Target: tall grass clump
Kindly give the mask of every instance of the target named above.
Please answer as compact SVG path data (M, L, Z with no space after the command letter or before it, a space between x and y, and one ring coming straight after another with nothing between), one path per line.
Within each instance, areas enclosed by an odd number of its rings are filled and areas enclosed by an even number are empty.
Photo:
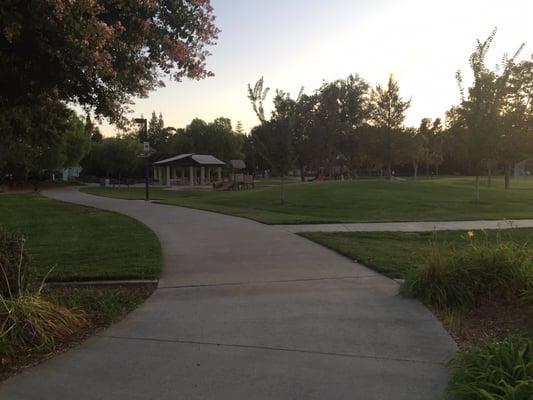
M513 337L500 342L487 344L470 351L459 353L451 363L453 373L449 388L450 393L454 399L461 400L533 400L533 340L525 338Z
M18 293L26 290L33 279L32 272L30 265L30 257L25 248L25 238L21 235L9 232L0 226L0 295L4 297L12 297Z
M487 240L471 240L465 248L458 249L440 246L434 243L430 247L427 257L408 274L402 288L402 292L415 297L439 309L469 308L473 306L481 300L510 300L517 299L521 293L530 293L533 283L533 253L526 244L522 244L510 241L506 242L499 239L494 243Z
M25 248L25 239L20 235L8 233L4 230L0 230L0 355L3 359L7 357L11 358L36 351L45 352L53 350L56 342L70 335L83 326L86 322L83 314L48 301L41 296L44 280L37 286L30 272L30 258Z

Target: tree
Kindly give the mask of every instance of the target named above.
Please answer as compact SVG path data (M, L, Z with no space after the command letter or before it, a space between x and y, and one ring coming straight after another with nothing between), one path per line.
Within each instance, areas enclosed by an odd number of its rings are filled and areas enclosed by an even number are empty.
M239 159L243 157L242 152L242 148L244 141L244 135L236 134L233 130L231 120L223 117L219 117L212 122L208 123L200 119L195 119L183 130L177 130L175 135L171 136L169 147L173 153L197 153L212 154L223 160L228 161L232 159Z
M69 117L67 131L64 140L64 153L65 159L62 166L65 168L78 166L82 158L90 151L91 145L91 136L87 131L82 121L74 112Z
M0 87L0 107L8 108L31 105L45 98L54 101L72 102L88 109L92 109L96 115L108 117L113 122L124 122L123 115L132 97L142 97L155 88L163 85L161 78L166 76L178 81L183 78L200 79L213 74L206 69L207 46L213 44L219 32L214 23L213 9L209 0L182 0L127 1L5 0L0 15Z
M253 108L261 123L261 124L251 130L252 144L256 152L268 163L271 168L273 173L279 175L281 180L281 204L285 204L285 191L284 178L290 167L294 164L292 145L292 135L294 130L295 118L295 104L299 101L291 99L290 94L277 89L274 99L274 109L270 120L267 120L264 110L263 103L269 91L269 88L263 89L263 78L260 78L256 83L253 88L248 84L248 96Z
M393 141L393 136L402 126L405 116L405 111L410 107L410 100L405 101L400 97L398 84L391 74L388 81L387 87L383 87L378 84L372 92L372 104L371 113L374 124L384 130L386 134L385 138L384 149L386 156L386 175L387 179L392 179Z
M405 160L410 162L413 168L413 175L415 181L418 176L418 172L420 164L428 159L428 138L421 131L419 127L419 130L412 128L410 129L406 129L402 137L404 138L403 143ZM425 126L424 119L421 126Z
M326 167L328 171L332 171L334 167L346 167L351 171L356 169L360 166L363 159L359 130L368 119L369 114L368 93L368 84L357 75L351 75L346 78L323 84L315 94L316 104L309 104L309 113L314 114L313 127L308 131L312 135L310 142L314 143L317 150L314 156Z
M433 121L429 118L423 118L417 132L421 136L420 140L423 147L423 157L421 160L426 164L426 176L430 177L431 167L435 165L435 171L438 176L438 169L443 160L442 147L442 131L441 120L438 118Z
M241 121L237 121L235 129L235 133L239 135L243 135L245 134L244 131L243 126Z
M160 153L164 153L164 150L168 149L171 137L174 132L174 128L169 127L165 127L163 117L160 112L158 117L154 110L150 119L148 122L148 126L147 130L148 138L143 138L142 136L143 132L141 128L139 131L139 138L141 142L150 141L150 146Z
M61 103L47 102L38 107L22 107L18 110L25 115L13 115L11 120L6 122L6 126L11 126L14 131L6 130L0 138L0 175L12 182L17 181L32 181L36 190L40 181L49 173L61 168L75 166L90 148L90 137L83 124L76 114ZM10 117L3 114L4 118Z
M91 142L96 143L101 143L103 139L103 135L101 133L99 128L93 124L93 123L89 114L87 114L86 117L85 126L84 128L87 135L91 138Z
M461 96L461 103L459 111L467 133L466 144L476 180L475 199L479 203L479 179L483 166L489 166L489 178L491 174L490 166L496 157L497 144L501 135L502 123L501 113L505 106L505 101L509 78L514 67L515 61L522 49L523 44L511 58L504 57L502 72L491 70L485 65L485 59L496 33L495 29L484 42L477 40L477 45L469 60L474 79L472 86L468 88L468 94L465 93L461 71L457 72L456 77L459 85Z
M273 119L253 128L250 135L255 151L260 155L262 159L266 161L274 174L280 177L281 182L280 189L280 198L281 204L285 204L285 190L284 179L293 162L289 133L290 129L288 120L279 120Z
M317 158L317 148L314 139L316 136L318 126L315 113L319 98L317 94L309 95L302 94L299 98L299 100L295 105L294 128L292 135L292 147L294 154L295 160L300 170L300 177L301 181L305 181L305 168L313 165Z
M252 107L260 122L262 123L266 121L265 113L263 104L271 88L263 88L264 84L264 79L262 76L255 84L253 89L249 83L248 88L248 99L252 102Z
M133 178L137 175L142 175L140 168L142 164L142 160L139 156L142 151L142 145L134 138L129 137L117 136L118 137L106 138L100 143L93 145L91 150L81 163L84 175L89 176L113 178L117 178L119 185L124 178Z
M498 145L498 159L504 165L505 179L505 189L510 189L510 175L514 164L533 154L533 61L523 61L513 67L509 78L508 85L505 96L504 105L501 114L502 127L500 139Z

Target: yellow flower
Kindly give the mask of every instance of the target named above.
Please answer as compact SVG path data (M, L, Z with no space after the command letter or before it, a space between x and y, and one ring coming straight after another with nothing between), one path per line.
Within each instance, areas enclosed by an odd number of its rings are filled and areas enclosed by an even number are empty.
M468 231L467 234L468 238L473 238L475 235L474 231Z

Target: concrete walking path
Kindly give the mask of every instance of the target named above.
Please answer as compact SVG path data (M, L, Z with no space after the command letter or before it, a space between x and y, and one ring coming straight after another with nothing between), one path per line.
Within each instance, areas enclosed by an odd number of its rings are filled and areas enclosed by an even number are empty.
M380 222L332 224L308 224L286 225L275 225L278 227L289 232L295 233L310 232L422 232L440 230L483 230L500 229L523 228L533 228L533 219L523 219L519 220L492 220L470 221L412 222Z
M164 268L157 290L144 304L120 322L75 348L0 384L0 398L13 400L102 399L124 400L147 399L159 400L194 399L336 400L357 399L433 400L444 397L449 373L444 363L457 351L454 342L433 315L420 302L399 296L397 283L319 245L286 231L249 220L208 212L173 206L92 196L69 187L45 192L47 196L60 200L119 212L140 220L156 233L162 245Z

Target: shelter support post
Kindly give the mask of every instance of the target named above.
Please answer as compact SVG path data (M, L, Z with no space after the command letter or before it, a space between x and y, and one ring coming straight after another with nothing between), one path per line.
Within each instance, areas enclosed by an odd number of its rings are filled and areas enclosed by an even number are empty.
M192 187L194 184L194 179L195 181L194 172L194 168L195 167L191 166L189 168L189 183Z

